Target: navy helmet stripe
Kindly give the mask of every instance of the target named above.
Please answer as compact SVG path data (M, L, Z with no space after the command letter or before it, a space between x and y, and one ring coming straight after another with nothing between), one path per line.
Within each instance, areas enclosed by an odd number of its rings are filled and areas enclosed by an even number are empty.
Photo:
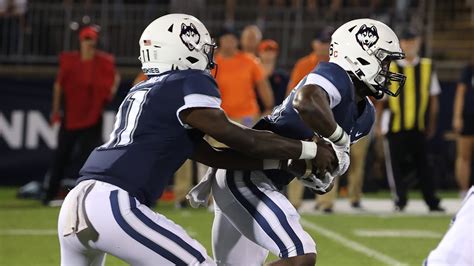
M114 218L122 229L131 237L140 243L176 265L186 265L188 264L164 248L139 233L129 225L121 214L118 199L118 190L113 190L115 191L111 191L109 198L111 203L112 211Z
M280 256L284 258L288 257L288 251L282 240L278 236L273 230L269 223L265 219L249 201L241 194L236 185L234 178L234 171L227 171L226 176L228 186L230 190L233 195L237 200L247 211L256 221L269 237L273 240L280 250Z
M152 221L150 218L145 215L137 208L135 199L129 195L131 209L137 218L153 230L174 242L178 245L184 249L193 256L201 263L202 263L206 260L199 250L196 249L172 232L161 226Z
M287 233L295 245L297 255L303 255L304 253L303 245L301 241L294 231L291 227L287 219L285 214L278 205L274 202L254 184L251 180L249 171L244 176L244 182L246 185L252 192L256 197L260 199L263 203L267 205L270 210L274 212L278 219L281 225Z

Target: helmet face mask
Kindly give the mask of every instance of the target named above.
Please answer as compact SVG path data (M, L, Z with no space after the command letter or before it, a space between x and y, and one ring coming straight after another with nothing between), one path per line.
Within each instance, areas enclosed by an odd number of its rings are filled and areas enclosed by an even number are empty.
M215 43L214 39L212 39L212 43L210 44L204 44L202 48L202 51L206 57L208 63L206 69L211 70L215 68L217 64L215 63L214 59L214 55L216 48L217 50L217 46Z
M364 93L364 95L370 95L376 98L382 98L385 93L391 96L398 96L406 78L403 74L390 72L389 69L391 62L395 60L403 59L404 55L400 47L398 38L394 32L386 25L378 21L371 19L357 19L346 23L339 27L333 34L331 39L330 56L330 62L336 63L350 74L354 78L361 82L355 82L358 86L368 87L358 91ZM398 83L398 86L389 85L393 83Z
M403 74L399 73L390 72L389 68L392 61L403 59L406 58L404 54L400 52L390 52L383 49L379 49L374 53L379 62L381 69L375 77L374 80L377 84L376 89L381 91L384 93L394 97L397 97L400 93L401 88L403 88L406 78ZM398 85L394 91L392 91L392 82L398 83Z

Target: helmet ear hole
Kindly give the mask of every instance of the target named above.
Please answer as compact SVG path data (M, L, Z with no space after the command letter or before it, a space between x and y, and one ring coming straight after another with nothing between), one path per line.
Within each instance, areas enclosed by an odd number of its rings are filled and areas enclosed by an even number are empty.
M368 62L368 61L360 57L357 58L357 59L363 66L371 64Z
M199 61L200 60L196 58L191 56L186 57L187 60L192 64L193 64Z

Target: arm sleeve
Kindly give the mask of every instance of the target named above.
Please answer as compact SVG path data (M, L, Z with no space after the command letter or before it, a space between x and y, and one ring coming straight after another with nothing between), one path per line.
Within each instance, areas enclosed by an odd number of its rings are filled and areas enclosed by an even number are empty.
M189 125L183 123L180 118L180 112L187 109L194 108L215 108L220 109L221 101L220 95L217 88L215 81L209 76L204 74L193 74L185 80L183 85L184 105L179 108L176 113L178 120L182 126L186 128L190 128Z
M308 76L304 85L310 84L314 84L319 86L325 90L329 98L330 105L331 109L338 105L341 101L341 94L337 88L330 81L324 77L318 74L312 73L311 72Z
M430 96L435 96L440 94L441 92L441 88L438 77L437 76L436 72L433 71L431 76L430 89Z

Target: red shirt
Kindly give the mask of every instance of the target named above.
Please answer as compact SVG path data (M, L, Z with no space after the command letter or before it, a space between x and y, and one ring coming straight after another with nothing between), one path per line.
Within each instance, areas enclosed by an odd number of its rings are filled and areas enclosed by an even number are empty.
M111 91L115 78L115 64L113 56L103 52L97 51L93 59L84 61L81 60L79 51L73 52L63 52L60 56L60 69L57 77L57 81L62 89L64 97L65 127L70 130L85 128L92 126L100 120L103 110L107 102L111 101Z

